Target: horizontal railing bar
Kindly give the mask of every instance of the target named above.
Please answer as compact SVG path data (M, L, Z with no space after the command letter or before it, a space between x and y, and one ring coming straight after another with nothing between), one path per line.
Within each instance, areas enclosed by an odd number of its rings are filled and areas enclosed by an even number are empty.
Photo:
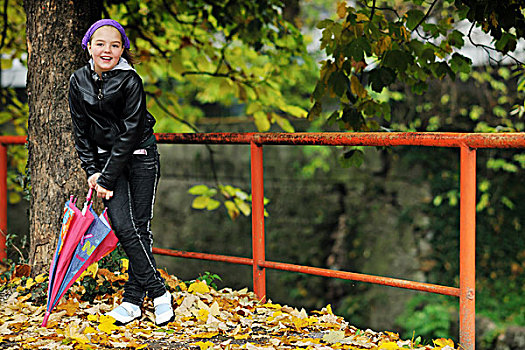
M411 281L399 279L378 276L356 273L320 268L276 262L268 261L259 262L260 267L270 268L280 270L303 273L327 277L351 280L376 284L400 288L409 289L428 292L446 295L459 297L460 293L459 288Z
M25 144L27 141L27 136L23 135L0 135L0 144Z
M371 283L401 288L429 292L446 295L459 297L460 292L458 288L418 282L392 278L333 270L292 264L268 261L263 261L259 263L260 267L321 276ZM153 253L156 254L178 257L198 259L246 265L253 265L253 259L230 256L174 250L169 249L153 248Z
M472 148L525 148L525 133L447 133L405 132L356 132L352 133L332 132L323 133L156 133L156 137L159 143L198 144L202 143L215 144L249 144L253 142L259 144L288 145L320 145L343 146L424 146L449 147L459 147L466 146ZM0 144L23 144L27 142L27 136L18 136L9 135L0 137Z
M402 132L324 132L320 133L157 133L156 136L159 143L200 144L249 144L253 142L257 144L280 145L320 145L343 146L425 146L448 147L493 148L525 148L525 133L484 133Z
M218 255L205 253L191 252L175 250L159 248L154 247L152 251L155 254L187 258L207 260L245 265L253 266L253 259L248 258L236 257L232 256Z

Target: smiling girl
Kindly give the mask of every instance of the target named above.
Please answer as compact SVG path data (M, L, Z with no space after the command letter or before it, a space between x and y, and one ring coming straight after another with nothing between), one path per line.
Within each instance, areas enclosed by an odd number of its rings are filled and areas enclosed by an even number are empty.
M142 80L133 68L129 52L130 44L123 27L116 21L109 19L96 21L88 30L82 41L82 46L90 56L89 63L73 73L70 79L69 103L73 124L75 146L83 168L87 175L88 186L96 190L98 196L104 200L113 229L129 260L129 277L124 289L123 303L109 313L119 324L125 324L141 317L141 305L146 294L153 299L155 310L155 321L157 325L165 325L173 319L172 298L156 268L156 264L152 251L152 234L150 229L156 190L160 174L159 157L153 131L155 120L147 110Z

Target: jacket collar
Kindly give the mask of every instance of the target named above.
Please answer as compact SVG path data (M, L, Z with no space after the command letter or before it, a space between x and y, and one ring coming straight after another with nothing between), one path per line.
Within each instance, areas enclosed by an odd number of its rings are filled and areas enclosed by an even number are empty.
M135 71L135 69L130 65L126 59L121 57L119 61L115 67L114 67L109 71L103 73L115 72L115 73L111 73L108 75L112 76L117 72L115 71L124 71L131 70ZM93 78L97 81L100 78L94 69L94 63L92 57L89 61L89 64Z

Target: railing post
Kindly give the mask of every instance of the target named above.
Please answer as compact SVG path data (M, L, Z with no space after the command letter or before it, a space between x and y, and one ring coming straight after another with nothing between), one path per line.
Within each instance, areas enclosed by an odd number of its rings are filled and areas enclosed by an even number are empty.
M252 196L252 239L253 261L253 276L254 292L260 300L265 301L266 297L266 293L265 268L259 265L265 261L265 244L264 221L264 192L263 169L263 150L261 145L251 142L251 174Z
M460 171L460 344L463 349L468 350L475 350L475 230L476 208L476 150L463 145L461 148Z
M7 226L7 204L8 200L7 193L7 149L6 145L0 143L0 261L3 261L7 256L6 246Z

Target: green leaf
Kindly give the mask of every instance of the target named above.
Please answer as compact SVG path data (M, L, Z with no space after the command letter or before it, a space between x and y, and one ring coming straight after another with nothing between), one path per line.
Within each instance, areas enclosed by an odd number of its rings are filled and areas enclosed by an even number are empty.
M211 211L216 209L220 206L220 202L214 199L210 199L206 207L207 210Z
M219 189L221 190L222 195L228 198L236 196L235 195L236 189L230 185L219 185Z
M334 21L330 19L325 19L321 21L315 26L319 29L323 29L326 28L334 23Z
M255 122L256 125L258 130L262 132L264 131L268 131L269 130L271 125L267 115L264 111L258 111L253 114Z
M242 213L243 215L248 216L251 214L251 207L249 204L238 198L234 198L234 202L237 207Z
M434 74L437 78L444 78L447 74L451 76L454 80L455 74L448 65L447 63L443 62L436 62L431 65L431 68Z
M283 130L283 131L288 132L294 132L294 129L290 122L285 118L274 113L272 113L272 117Z
M14 116L10 113L6 111L2 111L4 112L0 112L0 124L2 124L12 119L13 117Z
M360 37L350 42L344 49L343 51L346 57L351 57L358 62L364 60L365 55L371 55L372 50L369 42L366 37Z
M206 196L199 196L194 199L192 203L192 208L197 209L203 209L207 207L209 202L212 199Z
M350 84L348 77L341 71L334 71L330 76L328 83L331 87L335 94L340 97L347 91L349 87L349 82Z
M422 62L428 63L432 63L434 62L436 57L435 52L435 50L430 48L425 48L427 49L424 49L420 56L420 59L424 61Z
M513 210L515 208L515 204L506 196L504 196L501 198L501 202L510 209Z
M393 69L386 67L378 67L380 68L375 68L369 72L369 80L372 90L377 92L381 92L384 87L388 87L391 84L395 82L396 76L395 72Z
M341 120L347 124L354 130L360 130L363 124L363 117L361 113L356 108L352 107L344 107L342 115Z
M361 148L358 147L354 147L344 152L343 156L339 159L341 166L346 167L348 167L352 166L357 167L361 166L364 160L364 154Z
M314 90L312 94L312 96L315 100L319 100L325 95L327 87L325 83L321 80L319 80L316 85Z
M209 189L208 186L204 185L198 185L191 187L187 192L193 195L202 195L208 192Z
M495 48L499 51L503 53L506 53L510 51L514 51L516 48L517 44L516 37L513 35L509 33L504 33L499 40L496 40L495 44Z
M455 74L456 72L456 74L460 72L465 73L470 73L470 71L472 63L471 59L461 55L457 53L454 53L450 61L450 67Z
M463 47L464 43L463 34L457 30L453 30L452 33L449 34L448 39L450 45L455 47L459 48Z
M410 10L406 13L407 18L406 22L407 26L408 29L413 30L414 30L417 24L422 20L425 15L422 11L414 9Z
M388 51L385 55L383 59L383 65L397 70L400 72L405 72L409 64L413 63L413 57L405 51L399 50L394 50Z
M239 216L240 212L236 205L231 201L225 201L224 204L227 210L228 214L232 220L234 220Z
M280 109L286 113L290 114L292 116L299 118L306 118L307 114L307 111L300 107L291 105L282 105L284 106L280 106Z
M246 110L246 114L252 114L254 113L262 110L262 106L261 103L257 102L253 102L255 103L249 103L247 106Z

